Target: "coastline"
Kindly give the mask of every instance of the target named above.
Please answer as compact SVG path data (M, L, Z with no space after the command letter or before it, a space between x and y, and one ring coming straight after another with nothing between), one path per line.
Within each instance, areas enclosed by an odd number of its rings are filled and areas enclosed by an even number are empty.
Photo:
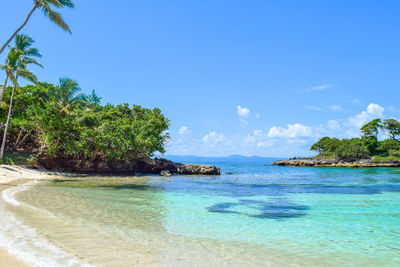
M330 158L326 159L322 158L290 158L292 159L274 161L271 165L283 166L306 167L325 167L348 168L396 168L400 167L400 161L395 161L397 160L390 161L376 162L373 158L367 159L362 159L353 161L349 161L341 160L334 158Z
M38 170L34 170L19 166L0 165L0 194L2 197L2 192L7 189L29 183L33 181L42 180L48 180L54 178L54 176L59 177L56 173L52 174L45 173ZM20 267L33 266L22 259L16 255L9 253L9 247L0 246L0 266L12 266Z

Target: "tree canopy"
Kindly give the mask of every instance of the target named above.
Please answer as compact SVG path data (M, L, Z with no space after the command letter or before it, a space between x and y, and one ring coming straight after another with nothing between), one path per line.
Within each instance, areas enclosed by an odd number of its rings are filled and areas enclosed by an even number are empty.
M333 157L346 160L353 160L377 156L381 156L386 157L391 156L396 157L400 156L400 142L398 138L400 134L400 122L394 119L385 119L382 123L382 120L378 118L371 121L362 126L360 130L361 134L361 138L342 139L327 137L323 137L311 146L310 150L317 152L319 157ZM380 137L385 135L389 137L388 139L378 140L379 135Z
M100 97L96 95L94 91L88 96L81 93L77 82L63 77L58 85L43 83L21 87L20 93L15 96L14 101L13 115L10 122L10 137L11 147L15 149L33 145L41 154L56 156L61 153L73 156L77 158L91 158L101 154L107 161L122 160L129 160L135 158L145 158L151 156L157 151L163 153L165 152L164 146L170 137L167 132L169 125L169 121L158 108L150 109L141 107L137 105L130 106L126 104L114 105L110 104L100 105ZM5 100L9 100L11 88L7 88L4 96ZM0 110L0 116L4 121L7 115L5 110Z

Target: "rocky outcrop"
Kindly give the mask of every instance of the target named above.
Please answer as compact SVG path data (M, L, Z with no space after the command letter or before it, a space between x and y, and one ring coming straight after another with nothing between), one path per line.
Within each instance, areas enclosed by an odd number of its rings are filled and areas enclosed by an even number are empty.
M272 165L287 166L313 167L337 167L360 168L364 168L387 167L400 167L400 161L393 160L391 161L378 162L373 158L367 159L363 159L352 161L345 161L337 159L312 158L311 158L294 158L286 160L281 160L273 162Z
M129 161L121 161L109 162L105 161L103 157L97 156L93 159L77 159L70 156L62 155L55 157L47 156L39 157L36 162L36 167L43 167L46 169L60 171L69 171L81 173L96 173L119 174L135 174L139 173L144 174L160 174L168 176L172 174L193 175L219 175L221 170L217 166L177 163L163 158L147 159L136 159Z

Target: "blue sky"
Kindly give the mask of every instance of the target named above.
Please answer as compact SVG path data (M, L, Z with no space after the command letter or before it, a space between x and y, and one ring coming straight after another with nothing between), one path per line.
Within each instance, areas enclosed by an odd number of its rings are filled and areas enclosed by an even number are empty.
M343 137L357 136L359 125L375 117L400 118L399 95L400 71L400 1L257 1L219 0L186 1L116 0L114 1L75 1L76 9L61 11L72 30L72 35L67 34L51 23L38 12L23 31L34 38L43 55L44 70L34 69L41 80L55 83L61 75L78 80L85 93L95 89L105 102L138 104L150 108L158 106L171 121L170 133L171 138L166 154L185 155L210 155L221 156L233 154L271 156L296 156L309 155L309 146L321 136L328 135ZM3 0L0 31L2 43L22 21L31 7L32 0L19 0L17 9L14 0Z

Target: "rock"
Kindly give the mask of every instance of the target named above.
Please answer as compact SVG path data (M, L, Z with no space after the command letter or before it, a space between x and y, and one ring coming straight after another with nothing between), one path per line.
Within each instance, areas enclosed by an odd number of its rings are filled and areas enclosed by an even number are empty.
M285 166L297 166L320 167L335 167L358 168L382 167L400 167L400 161L393 160L385 162L375 162L374 158L355 160L357 161L345 161L333 158L326 159L322 158L292 158L288 160L281 160L273 162L272 165Z
M173 174L192 175L220 175L220 170L217 166L177 163L163 158L134 159L127 161L120 161L110 162L106 161L102 155L97 155L92 159L77 159L71 156L65 155L59 155L55 157L45 156L40 156L35 164L50 170L65 171L69 171L83 173L97 173L120 174L129 174L129 175L137 173L148 174L169 174L169 176Z
M161 171L160 174L160 176L170 177L171 175L172 174L168 171Z

